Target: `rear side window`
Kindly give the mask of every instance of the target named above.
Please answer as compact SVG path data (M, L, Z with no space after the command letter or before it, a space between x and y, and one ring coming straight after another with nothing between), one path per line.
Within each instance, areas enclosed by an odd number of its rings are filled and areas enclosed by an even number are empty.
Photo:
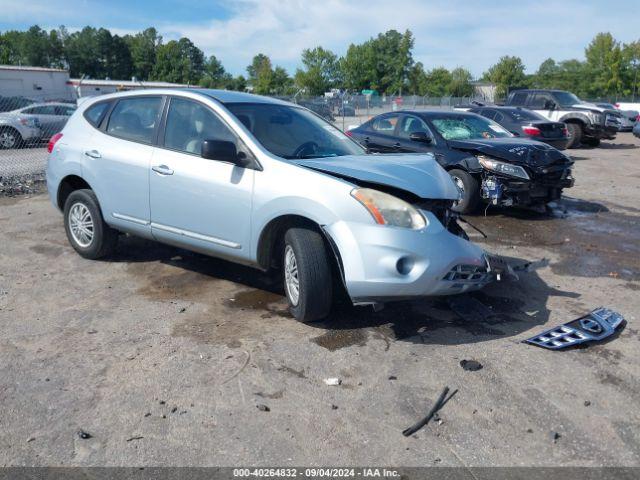
M76 107L69 105L71 106L55 106L55 114L61 116L70 116L75 112L76 108Z
M95 104L87 109L84 113L84 117L89 123L95 127L98 127L102 119L107 111L110 104L109 102L101 102Z
M515 92L513 96L511 102L512 104L517 105L525 105L527 98L527 92Z
M108 122L107 133L124 139L144 143L152 143L155 129L159 118L161 101L161 97L136 97L119 100L112 112Z
M55 110L54 106L37 106L39 107L34 107L23 111L23 113L27 114L42 115L53 115L55 114Z
M387 116L379 117L375 119L372 125L372 129L377 132L384 134L393 134L396 124L398 120L398 115L389 115Z

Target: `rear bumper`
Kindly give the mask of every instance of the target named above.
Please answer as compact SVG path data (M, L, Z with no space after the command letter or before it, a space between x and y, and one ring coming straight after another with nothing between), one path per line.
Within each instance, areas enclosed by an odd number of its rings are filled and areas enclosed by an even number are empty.
M454 294L481 288L493 279L485 253L481 248L447 231L432 213L422 211L429 224L421 231L341 221L325 227L340 256L346 289L354 303L380 302L426 296ZM461 272L457 276L450 273Z
M530 137L534 140L540 141L550 145L559 150L565 150L567 147L570 140L570 137L553 138L535 137Z

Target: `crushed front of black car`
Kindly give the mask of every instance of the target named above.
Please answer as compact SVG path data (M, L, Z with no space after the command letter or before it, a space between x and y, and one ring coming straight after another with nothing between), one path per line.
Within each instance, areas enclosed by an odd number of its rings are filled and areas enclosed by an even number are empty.
M571 169L572 162L567 160L560 160L555 163L543 166L517 165L482 155L477 155L478 160L482 168L481 177L480 194L484 201L492 205L529 207L543 205L560 198L563 189L574 186L574 180Z

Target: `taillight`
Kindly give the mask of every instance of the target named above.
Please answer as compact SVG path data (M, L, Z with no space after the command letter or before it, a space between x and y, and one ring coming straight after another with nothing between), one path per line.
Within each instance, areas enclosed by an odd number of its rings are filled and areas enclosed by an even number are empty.
M636 117L636 121L639 122L640 122L640 114Z
M534 136L540 136L541 132L539 128L530 126L523 126L522 128L523 132L527 135Z
M619 103L615 103L614 106L617 110L618 109L620 108Z
M569 134L567 127L565 127L562 129L562 133L564 136L568 136Z
M63 135L62 133L56 133L49 139L47 150L50 154L53 150L57 141L61 139Z
M348 130L345 132L344 132L346 136L350 137L354 136L353 135L352 131Z

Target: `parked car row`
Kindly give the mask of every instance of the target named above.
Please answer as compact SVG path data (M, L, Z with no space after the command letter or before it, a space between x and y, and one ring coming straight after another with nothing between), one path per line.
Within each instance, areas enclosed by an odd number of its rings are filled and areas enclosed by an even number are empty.
M6 149L19 148L27 144L46 141L54 134L62 129L70 117L77 108L75 104L67 103L49 102L51 103L33 103L8 111L0 112L0 149Z
M479 109L479 113L451 111L399 111L380 115L345 134L312 110L280 100L236 92L202 89L158 89L107 95L83 101L62 130L51 137L48 148L47 184L53 205L62 211L67 238L79 255L93 260L110 254L116 248L120 231L247 265L279 276L293 316L302 322L322 319L330 313L335 295L348 297L354 305L379 305L389 301L435 295L449 295L479 289L498 277L505 264L471 242L459 224L460 214L472 213L480 204L508 206L544 206L574 184L571 158L551 145L566 142L568 133L562 123L546 120L517 107ZM508 118L509 129L496 122Z

